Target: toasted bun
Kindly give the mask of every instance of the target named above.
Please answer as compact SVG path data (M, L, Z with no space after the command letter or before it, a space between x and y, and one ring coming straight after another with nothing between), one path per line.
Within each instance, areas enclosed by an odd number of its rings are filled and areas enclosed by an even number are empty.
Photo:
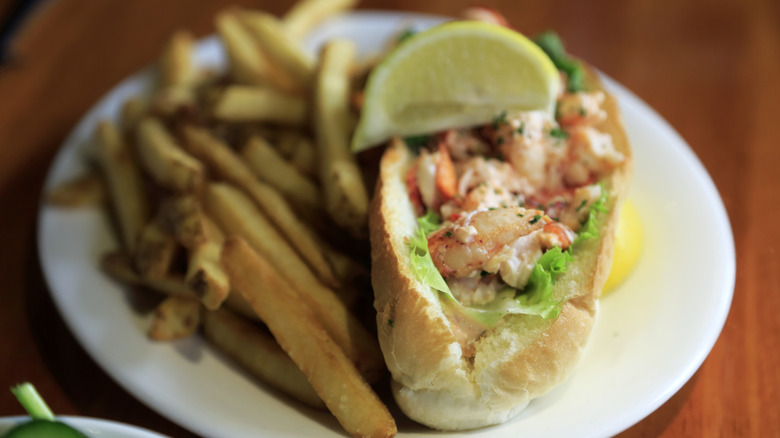
M401 141L395 141L386 151L381 162L379 179L371 210L370 229L372 252L372 279L375 295L379 342L393 379L392 390L398 405L412 419L435 429L448 430L470 429L505 422L521 411L531 399L541 396L563 381L573 372L587 344L596 317L599 295L610 269L619 201L623 197L632 172L631 153L616 103L610 95L604 106L609 116L599 129L612 135L615 148L627 157L626 163L603 182L608 194L608 211L600 220L599 238L587 241L579 248L567 272L559 277L554 284L555 296L567 299L558 317L552 320L526 315L508 315L476 341L476 356L465 357L435 291L417 280L413 272L405 239L413 235L417 226L415 214L407 193L404 177L414 158ZM595 73L589 70L587 78L589 89L603 89Z

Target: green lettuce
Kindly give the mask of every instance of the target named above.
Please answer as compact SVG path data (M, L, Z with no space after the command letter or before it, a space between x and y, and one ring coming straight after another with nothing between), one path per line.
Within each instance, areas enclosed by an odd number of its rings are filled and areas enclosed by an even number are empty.
M535 265L525 287L516 297L517 301L524 310L524 313L539 315L546 319L556 318L560 312L563 302L558 300L554 297L552 287L555 279L567 270L569 264L573 258L570 250L562 251L560 247L556 246L545 252Z
M606 203L606 190L602 185L601 192L601 197L591 205L588 216L581 226L577 236L572 246L576 247L584 241L590 239L594 239L598 237L598 218L597 216L600 211L602 213L607 212Z
M428 248L427 234L437 229L440 224L440 219L434 212L429 210L427 214L418 219L418 227L414 235L410 237L407 244L410 249L410 258L411 266L418 280L434 289L442 292L454 299L448 286L438 270L434 264Z
M507 287L498 292L494 300L489 303L481 305L464 306L464 311L474 319L488 326L492 326L507 314L523 314L539 316L545 319L553 319L559 315L563 302L555 298L552 287L555 279L561 274L566 271L572 259L570 251L563 251L558 247L554 247L543 254L534 266L527 285L522 289Z
M432 210L428 210L426 214L417 220L419 228L423 230L423 232L426 236L432 232L437 230L441 225L442 221L438 214Z

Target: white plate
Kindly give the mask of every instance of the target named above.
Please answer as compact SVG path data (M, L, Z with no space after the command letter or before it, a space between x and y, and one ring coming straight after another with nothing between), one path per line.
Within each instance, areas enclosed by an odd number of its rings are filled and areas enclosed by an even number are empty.
M148 430L125 424L111 421L91 418L72 416L58 416L56 419L82 432L90 438L166 438L166 437ZM30 421L30 417L24 416L16 416L14 417L4 417L0 418L0 435L4 434L17 425Z
M623 87L606 77L606 85L619 99L636 159L636 172L631 194L644 224L646 246L639 265L622 288L604 299L591 344L576 374L559 388L535 401L511 423L469 434L497 436L606 436L618 433L650 414L680 389L702 363L718 337L730 307L735 277L735 259L732 233L726 212L711 178L683 139L654 111ZM145 318L133 310L127 293L98 270L98 259L102 252L116 246L104 216L94 211L65 211L41 205L39 243L44 273L56 303L71 330L100 366L136 397L170 419L199 434L218 437L295 436L343 436L341 428L329 414L310 411L289 402L251 380L198 338L175 343L152 343L144 336ZM122 100L149 88L154 74L149 68L119 84L85 116L65 142L52 167L45 187L49 188L84 169L82 158L97 119L116 118ZM363 54L378 49L401 24L412 22L429 25L440 19L397 13L354 13L332 21L320 28L310 40L312 49L329 37L340 34L356 39ZM218 42L212 38L198 46L198 62L220 66L224 60ZM414 436L431 433L422 427L403 427L399 435Z

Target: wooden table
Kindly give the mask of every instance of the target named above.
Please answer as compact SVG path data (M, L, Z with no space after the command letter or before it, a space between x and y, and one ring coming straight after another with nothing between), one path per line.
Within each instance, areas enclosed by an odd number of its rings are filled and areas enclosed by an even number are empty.
M553 27L575 52L635 92L671 123L685 138L711 174L730 215L737 251L737 280L733 304L721 336L703 366L672 399L621 436L767 436L780 434L780 260L779 256L780 186L777 182L780 159L780 3L764 0L659 2L618 0L587 2L574 1L526 2L499 0L486 2L504 13L517 28L529 34ZM0 313L0 416L22 413L18 405L3 388L24 380L34 381L57 413L100 417L139 425L174 436L193 436L189 432L155 413L122 389L95 364L69 332L54 307L41 275L35 239L39 194L48 167L62 140L84 112L119 80L154 61L165 39L174 29L186 27L200 36L212 33L214 12L231 3L241 3L281 14L289 5L270 1L112 1L90 2L63 0L46 3L25 26L17 41L17 58L0 69L0 272L3 285ZM454 14L471 1L366 0L360 7ZM9 9L11 1L0 1L0 14ZM697 248L688 248L694 258Z

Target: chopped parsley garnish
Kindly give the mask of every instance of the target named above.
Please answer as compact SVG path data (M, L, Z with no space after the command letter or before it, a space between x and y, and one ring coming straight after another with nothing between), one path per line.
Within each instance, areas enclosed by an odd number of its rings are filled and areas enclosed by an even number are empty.
M486 271L482 270L480 273L481 278L482 277L485 277L489 275L490 275L490 273Z
M498 129L500 125L506 123L507 112L508 111L504 110L502 112L493 119L493 127L494 129Z
M520 213L518 213L517 216L520 217L524 217L524 214Z
M504 138L503 136L499 136L496 142L498 146L501 146L504 142Z
M395 324L393 319L388 319L387 322L391 327L394 327Z
M403 139L408 148L417 154L419 151L419 149L427 145L431 137L432 136L426 135L421 135L417 136L410 136Z
M529 222L529 224L535 224L537 222L541 219L541 215L534 215L532 219Z
M577 213L578 212L587 205L587 200L585 199L583 199L579 206L576 209Z
M559 127L557 127L550 130L549 135L552 137L560 139L564 139L568 138L569 134L564 131Z
M525 125L525 123L523 122L521 122L519 127L517 128L516 132L521 135L524 135Z
M445 232L445 236L447 237L451 237L452 236L452 232L448 230L448 231Z

